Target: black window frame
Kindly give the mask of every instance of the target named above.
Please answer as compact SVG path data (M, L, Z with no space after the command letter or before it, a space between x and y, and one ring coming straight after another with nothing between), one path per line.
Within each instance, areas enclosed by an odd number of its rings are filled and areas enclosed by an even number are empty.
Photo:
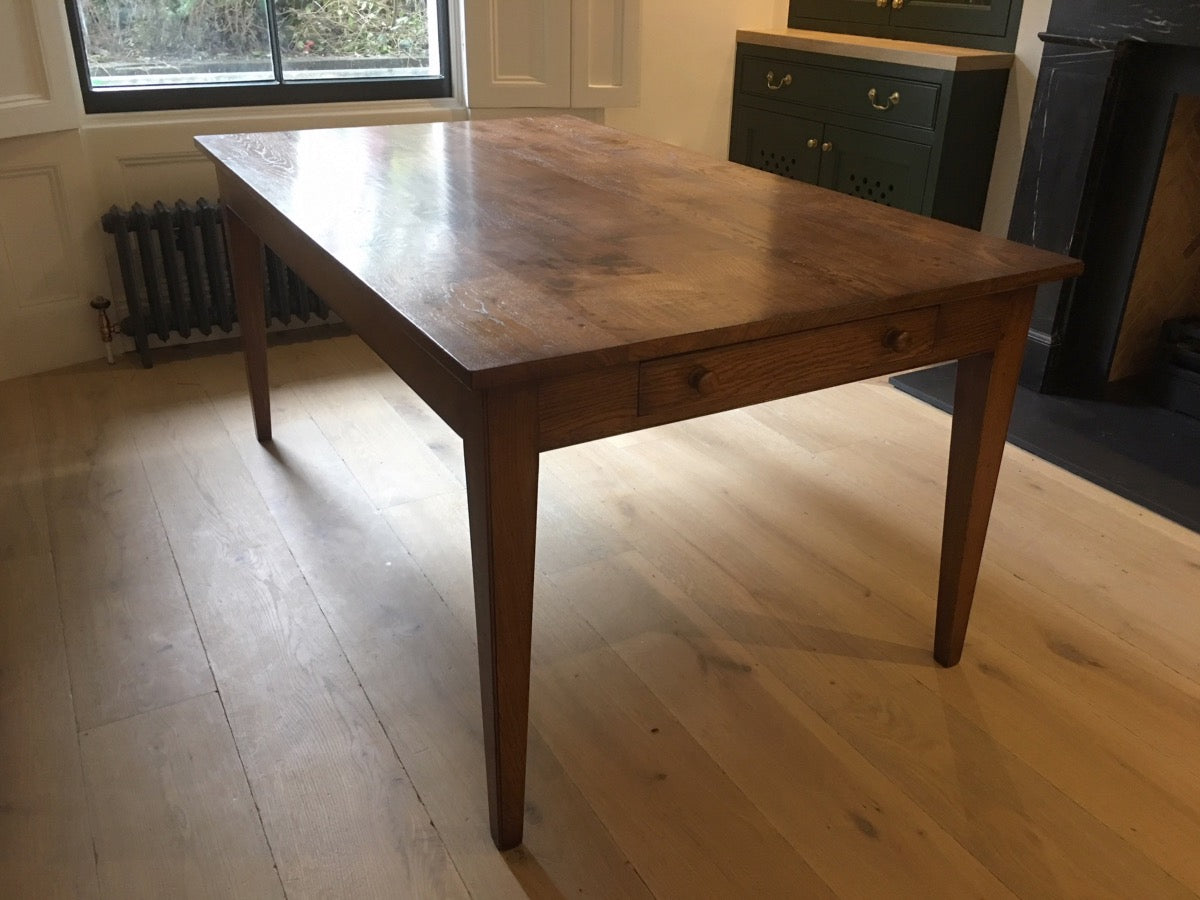
M76 0L64 0L85 113L89 114L203 109L366 101L449 98L453 96L450 53L449 0L437 0L441 76L346 78L323 80L284 81L273 3L268 2L268 27L272 30L271 57L274 81L232 82L207 85L181 85L97 88L92 86L82 25Z

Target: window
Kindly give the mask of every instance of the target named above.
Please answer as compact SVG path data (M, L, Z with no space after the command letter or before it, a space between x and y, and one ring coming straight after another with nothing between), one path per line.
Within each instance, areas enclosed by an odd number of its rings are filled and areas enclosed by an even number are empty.
M339 101L450 97L447 0L66 0L85 108L89 113Z

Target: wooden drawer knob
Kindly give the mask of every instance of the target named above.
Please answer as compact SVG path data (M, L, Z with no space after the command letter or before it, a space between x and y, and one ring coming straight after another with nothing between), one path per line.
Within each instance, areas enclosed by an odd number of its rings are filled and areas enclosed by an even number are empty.
M702 366L698 366L691 371L688 377L688 383L691 388L702 396L711 394L718 388L717 374Z
M913 342L911 332L897 328L891 328L885 334L883 340L883 345L889 349L898 352L905 352L911 348Z

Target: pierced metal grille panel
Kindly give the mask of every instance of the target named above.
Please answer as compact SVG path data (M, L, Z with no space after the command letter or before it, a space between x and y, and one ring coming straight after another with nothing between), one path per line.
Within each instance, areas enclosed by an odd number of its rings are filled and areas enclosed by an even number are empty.
M864 171L861 167L857 172L849 172L839 186L838 190L875 203L881 203L885 206L893 206L896 199L896 180L894 175L890 176L879 172L872 173L870 169Z
M800 162L800 158L794 150L790 152L783 148L771 149L759 146L750 163L756 168L795 179L800 179L802 175L802 168Z
M930 154L930 146L859 131L827 126L826 139L834 149L822 163L822 184L844 193L883 205L920 213L926 191Z

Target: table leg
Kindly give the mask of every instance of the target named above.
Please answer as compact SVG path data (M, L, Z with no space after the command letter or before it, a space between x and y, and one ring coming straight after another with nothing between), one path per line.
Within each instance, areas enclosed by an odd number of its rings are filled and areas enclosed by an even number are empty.
M464 435L464 445L474 582L490 823L493 840L501 851L517 846L522 840L526 760L538 471L537 412L536 390L494 391L483 395L479 419Z
M271 441L271 430L266 351L266 320L263 263L263 247L261 239L238 217L227 206L223 211L223 216L238 319L242 335L244 357L257 439L261 442Z
M994 352L958 360L946 496L936 620L934 658L945 667L953 666L960 660L976 584L1032 310L1034 294L1032 288L1015 302Z

